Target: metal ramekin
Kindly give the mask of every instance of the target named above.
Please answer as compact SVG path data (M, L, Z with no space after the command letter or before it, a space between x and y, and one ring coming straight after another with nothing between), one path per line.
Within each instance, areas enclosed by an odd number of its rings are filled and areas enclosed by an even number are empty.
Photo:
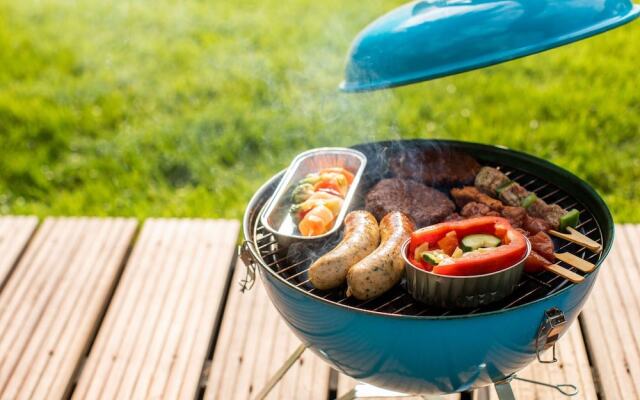
M502 299L513 292L523 273L525 261L531 250L530 241L526 239L527 249L521 261L510 267L488 274L469 276L448 276L435 274L416 267L407 259L407 248L411 240L409 238L403 245L401 250L405 265L407 288L412 297L418 301L431 305L444 308L466 308L482 306Z

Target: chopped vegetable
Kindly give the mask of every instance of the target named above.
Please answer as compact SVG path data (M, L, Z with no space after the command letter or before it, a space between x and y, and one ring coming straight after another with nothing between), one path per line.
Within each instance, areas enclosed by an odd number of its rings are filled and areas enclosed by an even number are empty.
M337 196L328 193L320 192L314 192L307 200L299 204L291 206L290 213L299 220L303 219L306 213L313 209L313 208L321 205L329 208L335 217L339 212L343 203L343 199Z
M303 236L314 236L322 234L328 231L335 217L334 216L330 209L322 205L320 205L315 207L307 213L305 215L300 222L298 227Z
M291 193L292 205L289 212L297 223L299 231L306 236L316 236L327 232L331 227L343 204L343 199L346 195L350 185L354 178L352 173L341 167L332 167L316 172L307 174L303 179L299 180L296 186Z
M313 195L314 191L313 185L309 183L304 183L295 187L292 192L291 199L293 204L298 204L303 202Z
M457 237L456 231L450 231L441 239L437 243L439 248L447 255L451 256L459 244Z
M310 173L304 178L298 182L299 185L307 183L310 184L314 185L321 180L321 175L318 173Z
M432 271L436 274L458 276L480 275L497 271L511 266L522 260L527 251L527 245L525 237L510 225L506 219L499 217L480 217L461 221L447 222L430 226L413 232L410 242L408 254L415 255L411 261L416 267ZM467 240L470 250L461 254L462 250L456 246L449 252L441 247L441 243L448 247L453 238L461 237L464 246L465 239L471 235L471 239ZM429 251L422 252L418 251L427 242Z
M421 259L421 254L428 251L429 249L429 243L426 242L416 248L414 252L414 258L417 260Z
M466 252L472 251L481 248L491 248L498 247L501 243L501 239L493 235L487 234L473 234L467 236L462 239L462 250Z
M463 251L460 247L456 247L456 248L452 254L451 257L455 259L455 258L459 258L463 256L464 252Z
M427 263L433 266L435 266L439 264L444 258L444 254L440 253L440 254L433 252L429 252L429 251L422 254L422 260Z
M331 168L327 168L320 171L320 174L327 173L335 173L342 174L347 180L348 184L352 183L354 179L354 175L352 173L345 169L341 167L333 167Z
M509 180L500 185L496 188L496 194L499 195L506 189L510 186L516 182Z
M538 198L536 194L534 193L530 193L527 197L522 200L521 206L526 209L532 205Z
M562 232L568 228L566 227L571 227L575 228L578 225L580 212L575 209L573 209L560 217L559 224L559 228Z

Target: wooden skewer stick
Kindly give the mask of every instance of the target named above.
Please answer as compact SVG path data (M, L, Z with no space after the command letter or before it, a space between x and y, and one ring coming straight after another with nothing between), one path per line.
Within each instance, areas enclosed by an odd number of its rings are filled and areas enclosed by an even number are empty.
M556 264L552 264L550 265L544 266L545 269L553 273L574 283L581 283L585 278L573 272Z
M567 230L571 233L567 234L553 230L548 231L552 235L569 241L580 245L590 250L595 253L599 253L602 249L602 246L598 243L575 230L574 228L568 227Z
M561 253L554 253L555 257L560 260L574 267L583 272L588 273L593 271L596 266L592 263L579 257L567 252Z

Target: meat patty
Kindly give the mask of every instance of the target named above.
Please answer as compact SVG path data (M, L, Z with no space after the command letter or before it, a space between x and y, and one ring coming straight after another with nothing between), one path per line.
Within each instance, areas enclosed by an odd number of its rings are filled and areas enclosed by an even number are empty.
M391 170L396 177L415 180L431 186L449 186L463 184L469 184L473 182L477 173L481 167L477 161L468 154L459 151L434 147L427 149L415 149L403 151L391 157L389 161L389 166Z
M379 221L387 214L394 211L398 211L411 217L418 228L441 222L456 210L453 202L443 193L435 189L411 180L393 178L380 180L366 195L365 204L366 210L371 212Z

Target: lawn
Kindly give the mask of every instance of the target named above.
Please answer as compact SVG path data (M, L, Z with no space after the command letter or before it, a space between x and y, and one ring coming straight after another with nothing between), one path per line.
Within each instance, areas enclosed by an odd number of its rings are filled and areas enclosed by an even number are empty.
M348 145L368 140L406 137L451 138L506 145L548 159L568 169L595 186L609 204L617 222L640 222L640 84L639 61L640 22L577 44L494 67L394 90L352 95L337 92L349 43L363 26L401 2L377 0L365 2L321 1L131 1L125 2L42 0L0 1L0 213L51 215L89 214L94 215L240 217L252 192L268 177L285 166L296 153L315 146Z

